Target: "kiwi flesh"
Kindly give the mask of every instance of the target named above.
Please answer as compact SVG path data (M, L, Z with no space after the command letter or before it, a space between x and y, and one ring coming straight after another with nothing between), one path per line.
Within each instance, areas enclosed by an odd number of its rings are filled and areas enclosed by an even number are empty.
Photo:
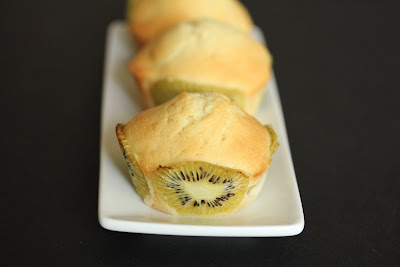
M249 178L241 172L227 168L204 162L185 162L167 166L159 166L155 174L153 181L155 192L162 203L171 209L175 210L176 214L194 216L213 216L227 214L232 212L238 207L245 197L248 191L249 185Z
M244 106L244 97L243 93L239 90L221 86L210 85L190 82L180 80L172 79L163 79L154 83L151 88L151 94L155 105L161 104L171 99L180 93L183 92L199 93L204 92L217 92L225 95L233 101L242 107Z

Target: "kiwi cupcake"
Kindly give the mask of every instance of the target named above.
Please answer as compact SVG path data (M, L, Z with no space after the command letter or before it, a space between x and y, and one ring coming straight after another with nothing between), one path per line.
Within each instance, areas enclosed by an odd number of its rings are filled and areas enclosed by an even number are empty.
M221 21L234 26L248 33L253 29L253 23L248 11L239 1L235 0L155 0L129 0L127 8L127 18L130 29L137 42L141 45L152 39L156 36L179 23L185 21L190 21L203 18L209 18Z
M137 82L140 90L145 109L163 103L183 91L192 92L214 91L224 94L251 114L255 113L261 102L265 87L271 75L272 58L266 47L261 43L244 33L226 24L211 20L201 20L188 23L182 23L145 45L130 63L129 67Z
M146 204L166 213L179 215L202 216L214 216L228 214L243 208L255 199L262 187L274 153L278 146L275 133L270 126L264 126L225 96L216 92L196 93L189 93L183 92L166 103L141 112L125 125L119 123L115 129L121 149L128 165L133 184L138 194L142 196Z

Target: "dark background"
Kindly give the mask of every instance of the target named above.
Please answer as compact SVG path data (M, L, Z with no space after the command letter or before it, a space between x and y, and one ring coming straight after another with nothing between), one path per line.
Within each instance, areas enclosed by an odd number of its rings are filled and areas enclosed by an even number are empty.
M400 266L400 254L399 109L399 88L400 8L399 1L359 1L355 2L333 1L294 2L244 0L255 21L263 30L274 58L274 65L280 92L306 220L305 230L299 236L280 238L222 238L161 236L112 232L101 228L97 220L100 113L103 62L106 27L112 20L124 17L124 1L107 0L67 1L0 1L0 206L0 265L152 265L156 264L183 265L323 265Z

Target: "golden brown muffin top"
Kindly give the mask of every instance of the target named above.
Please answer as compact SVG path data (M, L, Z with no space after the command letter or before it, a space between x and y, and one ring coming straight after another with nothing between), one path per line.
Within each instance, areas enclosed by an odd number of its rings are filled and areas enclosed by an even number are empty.
M210 18L221 21L236 27L248 33L252 30L253 24L250 15L244 6L238 0L141 0L143 1L132 0L136 2L128 12L128 18L131 30L138 42L142 44L149 41L156 36L164 32L168 29L183 21L190 21L203 18Z
M182 23L173 28L144 46L130 64L130 69L137 79L145 99L150 99L150 88L154 82L164 79L174 79L208 85L221 86L242 91L246 95L255 94L264 88L271 75L272 58L265 46L248 35L226 24L211 20L201 20L189 23ZM152 103L145 103L146 106L153 106Z
M145 174L150 174L160 166L169 166L176 163L192 161L202 161L241 171L250 178L254 178L265 172L270 166L270 147L271 138L269 133L264 126L223 95L212 92L205 93L182 93L164 104L141 112L125 125L123 129L124 138L128 143L140 167Z

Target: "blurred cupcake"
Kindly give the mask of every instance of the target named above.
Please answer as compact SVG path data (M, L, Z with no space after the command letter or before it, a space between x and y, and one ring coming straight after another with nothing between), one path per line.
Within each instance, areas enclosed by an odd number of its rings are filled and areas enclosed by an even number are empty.
M148 0L128 0L127 16L130 29L137 42L141 45L147 42L156 36L179 23L185 21L190 21L203 18L208 18L217 20L231 25L248 33L253 29L253 23L251 18L245 7L238 0Z
M221 93L227 96L251 114L255 113L261 102L265 87L271 75L272 58L266 47L247 34L229 25L213 20L201 20L188 23L181 23L154 39L143 47L132 61L129 66L138 84L141 93L144 106L146 108L161 104L182 92L198 92L213 91Z

